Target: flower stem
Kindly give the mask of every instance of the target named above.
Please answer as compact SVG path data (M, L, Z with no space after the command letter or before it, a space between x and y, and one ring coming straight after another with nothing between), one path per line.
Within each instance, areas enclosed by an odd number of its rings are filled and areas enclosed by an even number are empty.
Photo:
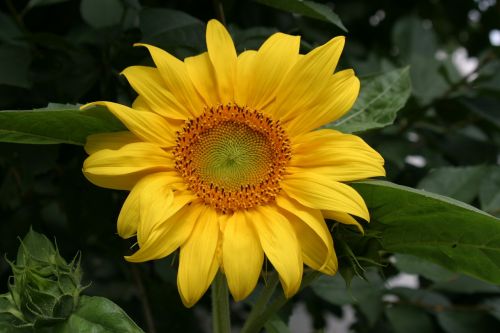
M229 302L229 296L227 284L225 277L221 272L218 272L215 278L211 288L212 304L212 315L213 333L230 333L231 331L230 315Z
M283 307L288 300L282 293L276 296L274 300L269 305L267 304L271 298L275 290L278 283L278 275L274 274L268 283L263 289L256 302L250 314L241 331L241 333L258 333L262 329L269 319ZM302 281L301 290L314 281L321 273L313 271L304 275Z

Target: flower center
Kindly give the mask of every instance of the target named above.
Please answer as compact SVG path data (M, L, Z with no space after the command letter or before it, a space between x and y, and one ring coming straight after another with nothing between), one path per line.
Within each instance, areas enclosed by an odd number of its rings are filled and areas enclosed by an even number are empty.
M290 158L291 152L289 139L279 123L257 111L235 105L221 105L208 109L200 116L187 122L182 130L178 133L176 146L173 151L176 168L186 181L193 192L206 204L211 206L225 214L272 202L280 190L280 181Z

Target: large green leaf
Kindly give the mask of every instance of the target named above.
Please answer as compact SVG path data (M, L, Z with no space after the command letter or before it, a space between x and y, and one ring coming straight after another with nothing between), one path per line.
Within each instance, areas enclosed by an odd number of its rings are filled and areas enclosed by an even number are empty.
M80 145L85 144L87 135L98 133L118 131L124 129L122 124L104 108L100 107L94 107L81 111L75 106L67 106L63 107L56 105L50 105L46 109L10 111L0 111L0 142L24 143L33 144L53 144L66 143Z
M297 0L255 0L258 2L274 8L298 14L304 15L304 16L324 21L331 23L343 30L347 32L347 29L346 29L338 15L333 12L331 8L324 4L319 3L311 1Z
M46 331L40 330L44 333L48 332L57 333L92 332L95 333L138 333L143 332L120 307L108 299L101 297L96 297L82 296L75 312L69 317L67 321L50 328Z
M356 102L350 111L340 119L326 127L342 131L348 133L364 131L370 129L384 127L393 123L396 117L397 112L404 106L411 92L411 85L408 67L361 79L361 89L360 94Z
M464 202L469 203L478 195L480 185L487 169L487 166L473 166L469 167L444 167L432 170L425 178L420 181L418 188L435 193L451 197Z
M371 213L372 221L368 228L380 232L382 245L387 250L393 252L411 254L441 265L453 271L461 272L495 284L500 284L500 220L473 207L450 198L383 181L368 181L351 184L363 196Z

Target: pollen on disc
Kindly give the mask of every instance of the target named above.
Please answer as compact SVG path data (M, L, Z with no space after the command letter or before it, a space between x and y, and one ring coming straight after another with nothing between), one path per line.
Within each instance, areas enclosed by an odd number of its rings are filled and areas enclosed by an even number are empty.
M208 109L200 116L187 122L182 131L178 133L177 145L173 151L176 163L176 168L187 182L191 190L207 204L224 213L232 212L236 210L249 208L272 202L280 190L279 183L290 158L290 143L280 124L259 112L234 105L220 106Z

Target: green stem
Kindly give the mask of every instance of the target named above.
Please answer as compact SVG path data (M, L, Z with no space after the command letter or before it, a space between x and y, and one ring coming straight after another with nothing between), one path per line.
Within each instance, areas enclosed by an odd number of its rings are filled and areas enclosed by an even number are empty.
M240 333L247 333L255 331L255 326L259 326L259 319L266 306L273 294L277 286L279 281L279 277L277 273L272 273L269 278L267 282L263 287L255 303L252 308L252 310L249 315Z
M278 282L278 275L274 274L262 291L250 314L241 331L241 333L258 333L262 329L269 319L283 307L288 300L281 292L268 306L267 304L273 294ZM322 274L316 271L312 271L304 275L300 289L301 290L306 287Z
M215 278L211 288L212 302L212 309L213 333L230 333L231 331L230 315L229 300L229 296L227 284L225 277L220 271Z

